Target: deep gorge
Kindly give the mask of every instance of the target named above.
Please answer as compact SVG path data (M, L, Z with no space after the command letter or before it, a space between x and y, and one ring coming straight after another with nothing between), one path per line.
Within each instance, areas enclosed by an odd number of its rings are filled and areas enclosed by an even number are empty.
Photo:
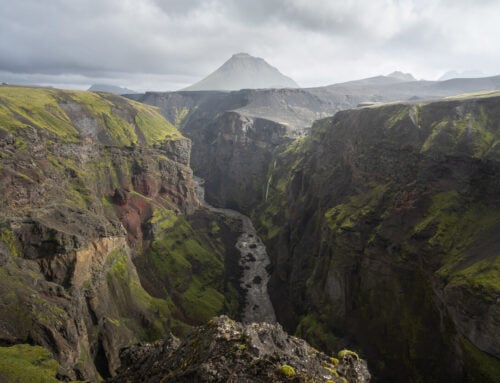
M251 357L245 341L264 336L290 346L298 341L285 338L279 327L241 327L224 319L211 320L222 313L239 320L257 319L246 314L245 287L240 284L248 265L241 262L239 247L251 263L262 252L261 237L271 261L265 272L246 287L258 287L270 273L268 288L275 314L263 316L282 325L287 332L303 338L325 354L307 365L324 372L320 363L326 363L335 382L343 363L361 363L351 355L337 367L326 357L344 349L356 350L368 363L374 381L495 382L500 371L498 258L500 215L500 114L498 93L439 101L399 103L341 111L313 123L310 133L306 122L324 116L326 109L298 113L311 96L301 90L265 91L266 97L290 98L299 105L292 114L252 116L246 103L259 92L202 92L147 95L149 104L157 104L169 123L153 107L110 94L2 86L0 90L1 185L0 298L0 352L15 344L22 356L29 352L53 355L59 366L50 365L60 379L98 381L126 372L119 350L132 346L130 360L146 364L147 350L173 358L180 344L169 333L186 338L189 352L196 350L200 335L226 337L233 332L237 355ZM177 370L161 370L189 380L185 360L175 360ZM217 209L204 203L192 171L204 178L207 201ZM270 361L275 380L285 379L274 371L288 359ZM256 232L240 213L227 211L232 208L251 218ZM329 104L332 114L344 106Z
M193 141L192 166L207 179L206 192L211 201L243 211L251 216L268 248L272 263L269 289L279 322L290 332L303 337L320 349L330 352L345 347L361 350L368 359L376 381L496 381L500 367L498 359L499 308L498 304L497 265L499 212L498 153L498 98L491 97L390 105L339 112L333 117L315 122L309 136L296 139L286 125L234 113L223 114L201 126L196 110L180 126Z

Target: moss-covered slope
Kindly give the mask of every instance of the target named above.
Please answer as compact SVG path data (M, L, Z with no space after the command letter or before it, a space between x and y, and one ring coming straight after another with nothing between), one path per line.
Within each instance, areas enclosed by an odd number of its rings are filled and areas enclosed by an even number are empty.
M182 215L194 213L197 206L189 160L191 144L153 108L111 94L36 88L0 86L0 343L5 345L30 343L44 347L61 365L54 367L61 378L96 381L113 375L119 364L118 353L121 348L137 341L157 339L171 329L182 332L189 323L200 323L213 315L227 312L238 300L225 284L225 246L221 241L221 235L235 236L232 226L209 216L198 229L199 235L191 237L194 224ZM31 349L20 347L19 353L26 351L26 359ZM1 367L0 372L12 376L11 371ZM213 232L216 224L222 227L219 233ZM50 372L40 370L41 377Z
M500 251L500 98L496 93L430 103L397 104L339 112L336 116L314 123L311 136L296 142L276 157L276 161L270 169L266 199L256 215L262 232L267 238L273 263L271 290L279 319L290 329L322 349L331 350L347 343L363 351L382 381L471 382L497 382L500 375L500 306L500 271L498 267Z

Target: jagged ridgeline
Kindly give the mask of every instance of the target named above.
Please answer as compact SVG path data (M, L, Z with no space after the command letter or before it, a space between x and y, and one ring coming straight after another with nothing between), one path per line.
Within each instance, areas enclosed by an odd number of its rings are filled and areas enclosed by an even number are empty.
M500 382L500 93L494 92L460 97L435 102L401 103L338 112L335 116L318 121L313 125L310 136L298 140L276 153L268 173L269 185L261 185L262 195L268 197L254 213L254 221L267 245L273 266L269 289L278 319L287 329L324 351L333 350L346 342L363 351L375 375L387 382Z
M239 306L237 263L231 265L223 255L232 253L225 245L236 241L235 223L216 215L195 211L197 204L189 161L191 142L185 138L152 107L109 94L37 88L0 86L0 345L0 381L53 382L57 373L60 378L96 381L111 376L119 364L118 352L121 348L142 340L156 340L171 330L181 335L188 326L205 322L217 314L228 313L234 316Z

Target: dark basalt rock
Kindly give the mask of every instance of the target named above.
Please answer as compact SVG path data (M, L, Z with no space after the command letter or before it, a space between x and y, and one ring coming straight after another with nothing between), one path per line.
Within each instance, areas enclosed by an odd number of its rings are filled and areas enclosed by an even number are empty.
M275 382L344 382L346 377L350 383L366 383L370 381L370 375L365 361L360 359L353 353L348 353L338 361L314 349L301 339L290 336L284 332L279 324L255 323L244 325L223 316L212 319L208 324L194 329L192 333L181 342L171 335L164 340L153 343L144 343L132 346L124 350L121 355L122 366L119 370L117 376L107 381L108 383L129 382L236 382L240 383Z
M500 118L500 99L497 94L478 98L472 97L437 102L392 104L339 112L333 117L315 122L309 137L276 155L276 166L269 170L270 181L268 198L255 215L273 264L269 289L278 319L287 330L305 338L317 347L327 351L350 344L359 345L373 365L372 374L385 382L419 381L434 382L497 382L500 376L500 316L498 273L500 241L500 154L498 122Z

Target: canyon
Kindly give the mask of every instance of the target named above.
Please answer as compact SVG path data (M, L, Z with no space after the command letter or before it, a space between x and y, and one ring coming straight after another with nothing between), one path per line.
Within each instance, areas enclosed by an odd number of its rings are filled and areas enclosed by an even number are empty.
M498 216L498 93L489 90L497 79L462 80L440 83L405 82L376 78L322 89L276 90L243 90L235 92L199 92L145 93L139 100L159 107L162 114L193 140L192 167L205 180L207 199L212 203L241 211L252 218L271 258L271 277L269 288L278 320L288 332L301 336L317 347L328 352L344 347L364 350L376 381L495 381L499 378L498 349ZM379 100L391 101L412 92L432 99L420 101L416 96L405 102L381 104L370 96L375 89L385 96ZM483 90L479 93L438 99L459 90ZM309 100L318 95L325 97L308 109ZM349 103L337 102L340 91ZM319 117L310 130L306 124ZM323 113L336 115L323 119Z
M496 382L500 374L500 294L498 261L500 216L500 94L487 91L498 79L430 84L385 77L321 88L149 93L128 96L38 88L0 86L0 192L2 213L0 223L0 353L15 366L29 366L50 380L141 381L148 372L150 381L307 381L362 382L371 381ZM440 100L458 88L482 92ZM0 366L0 373L14 378L20 370Z

